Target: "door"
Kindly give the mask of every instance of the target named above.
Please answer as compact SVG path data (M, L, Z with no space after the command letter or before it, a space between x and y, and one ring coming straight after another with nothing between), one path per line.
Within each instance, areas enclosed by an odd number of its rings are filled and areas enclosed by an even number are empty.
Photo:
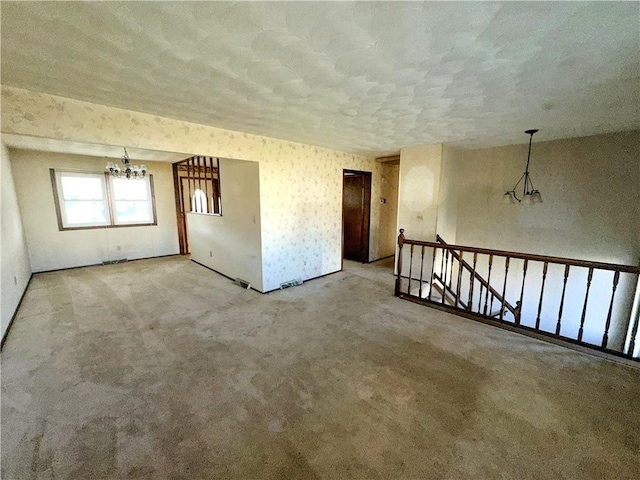
M369 258L369 237L371 182L371 172L344 170L343 175L343 258L361 262L367 262Z

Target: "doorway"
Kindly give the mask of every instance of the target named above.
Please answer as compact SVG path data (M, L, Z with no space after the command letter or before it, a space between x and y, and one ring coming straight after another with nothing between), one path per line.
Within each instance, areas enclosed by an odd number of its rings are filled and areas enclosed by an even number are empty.
M343 170L343 258L364 263L368 262L369 258L370 203L371 197L371 172L348 170Z
M204 156L195 156L173 164L174 184L180 254L190 254L188 236L187 213L211 215L221 215L221 205L219 171L219 158Z

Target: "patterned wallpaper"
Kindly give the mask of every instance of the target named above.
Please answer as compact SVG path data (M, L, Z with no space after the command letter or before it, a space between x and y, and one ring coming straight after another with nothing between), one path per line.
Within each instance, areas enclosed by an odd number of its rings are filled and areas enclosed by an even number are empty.
M380 237L380 205L381 167L374 159L312 146L197 124L3 86L2 91L2 132L80 142L116 145L256 161L260 162L261 210L264 289L269 290L278 287L281 282L295 278L307 279L339 270L341 263L341 234L342 168L372 171L372 190L370 252L370 260L379 259L380 244L385 240Z

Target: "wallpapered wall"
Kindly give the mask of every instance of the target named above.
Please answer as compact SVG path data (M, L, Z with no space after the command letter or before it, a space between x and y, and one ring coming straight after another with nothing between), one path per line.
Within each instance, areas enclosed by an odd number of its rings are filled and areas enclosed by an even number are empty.
M340 270L341 229L342 168L372 171L372 188L370 260L378 259L381 239L379 234L381 167L373 158L344 153L307 145L232 131L146 114L3 86L2 91L2 132L82 142L126 146L256 161L260 162L263 277L265 290L277 288L281 282L298 277L305 279Z

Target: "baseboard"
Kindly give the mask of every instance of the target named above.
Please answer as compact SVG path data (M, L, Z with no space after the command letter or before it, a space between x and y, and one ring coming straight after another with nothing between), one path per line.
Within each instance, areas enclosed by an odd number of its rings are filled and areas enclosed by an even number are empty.
M394 255L396 254L392 254L390 255L376 259L376 260L367 261L366 263L369 264L377 262L388 259L396 256Z
M190 259L192 262L218 274L232 281L235 281L236 279L231 277L212 268L195 260L191 259ZM255 288L250 286L250 288L249 289L262 294L267 293L269 292L263 292Z
M47 270L41 270L33 273L33 274L48 273L64 271L77 269L84 268L100 266L110 266L116 264L121 264L144 260L170 257L179 256L184 256L176 252L176 254L171 254L155 256L137 258L133 259L129 259L125 262L120 262L109 264L102 263L90 264L78 266L61 268L57 269Z
M5 332L4 333L0 342L0 350L2 350L7 339L10 331L18 312L24 298L29 287L34 274L32 272L18 303L13 314Z

